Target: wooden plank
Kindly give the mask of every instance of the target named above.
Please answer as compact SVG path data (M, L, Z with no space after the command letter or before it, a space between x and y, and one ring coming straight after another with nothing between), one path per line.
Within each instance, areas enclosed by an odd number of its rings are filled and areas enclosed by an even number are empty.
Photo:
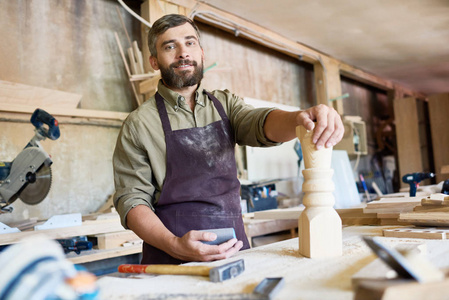
M380 225L381 220L376 213L364 213L362 208L346 208L342 209L336 209L336 210L340 217L343 225ZM293 208L279 209L268 210L262 211L258 211L253 213L254 219L263 220L268 220L272 219L279 220L298 220L301 213L304 209L303 207L291 207Z
M42 234L48 237L48 238L57 239L67 238L76 236L87 235L99 234L104 233L114 232L123 230L123 227L118 220L114 219L105 219L107 220L86 221L82 222L82 225L78 226L62 228L34 231L27 231L15 233L5 234L0 235L0 245L5 245L17 243L23 239L38 234L36 233Z
M276 209L260 211L253 212L254 216L254 219L270 220L271 219L280 220L284 220L288 219L293 220L298 220L299 217L301 213L304 209L304 207L291 207L293 208Z
M60 109L75 109L78 105L82 96L81 95L50 89L11 82L0 80L0 103L3 105L24 105L36 108L43 106L48 107L52 107Z
M410 212L417 206L421 204L421 197L398 197L396 198L381 198L380 200L371 202L367 204L363 211L366 213L389 214L393 213Z
M145 73L152 72L154 71L151 66L149 60L150 55L148 45L148 33L150 29L149 27L142 23L141 26L141 33L142 49L142 53L144 68ZM151 24L153 23L150 20L150 0L147 0L142 3L140 8L141 12L141 17L147 21Z
M53 116L61 116L76 117L89 118L106 119L124 121L128 115L128 113L117 112L109 111L91 110L83 109L63 109L54 107L50 107L42 106L41 109L43 109ZM32 114L36 108L31 106L25 105L12 105L0 104L0 111L3 112L26 113Z
M416 206L414 209L414 211L419 212L449 212L449 206L435 205L427 205L423 206Z
M135 61L137 66L136 71L138 70L138 74L140 74L144 73L144 70L142 53L140 50L136 41L133 41L132 46L132 47L134 54Z
M439 172L442 167L449 164L449 135L446 134L449 124L449 93L443 93L445 94L431 95L429 98L428 104L430 125L433 148L434 165L436 172ZM436 181L439 182L447 179L447 176L440 174L436 174Z
M127 247L120 247L112 249L104 250L97 250L83 251L78 255L72 253L66 256L68 260L75 264L79 264L111 258L134 254L142 252L142 245L134 245Z
M98 249L111 249L119 247L121 247L125 242L137 240L141 239L132 231L130 230L122 230L124 231L113 232L94 235L97 239L97 245Z
M411 212L409 213L401 213L399 217L399 221L403 222L407 222L411 224L423 226L449 226L449 214L446 212Z
M448 238L449 230L438 229L432 228L398 228L396 229L383 229L383 233L385 237L411 238L424 239L433 239L444 240Z
M398 152L399 178L402 178L405 174L424 171L423 167L419 131L419 123L417 107L415 98L394 99L394 107L397 143ZM403 187L408 186L401 181L401 186Z

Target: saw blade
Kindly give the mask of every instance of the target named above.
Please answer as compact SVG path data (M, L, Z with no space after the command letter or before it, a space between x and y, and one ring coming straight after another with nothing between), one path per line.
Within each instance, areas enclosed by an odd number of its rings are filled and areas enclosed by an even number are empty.
M43 165L36 173L28 173L26 176L27 183L25 187L19 194L19 198L25 203L30 205L34 205L39 203L44 200L50 190L52 175L50 166Z

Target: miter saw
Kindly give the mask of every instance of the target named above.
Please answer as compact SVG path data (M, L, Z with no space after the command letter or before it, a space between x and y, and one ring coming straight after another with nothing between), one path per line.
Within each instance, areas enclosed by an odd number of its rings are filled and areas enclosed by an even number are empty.
M0 213L12 212L12 207L8 207L19 197L24 203L31 205L37 204L44 200L50 190L51 182L51 167L52 161L50 157L44 150L39 142L47 138L54 140L59 139L60 133L57 120L42 109L36 109L32 115L30 121L35 127L35 135L25 147L12 162L4 162L0 161Z

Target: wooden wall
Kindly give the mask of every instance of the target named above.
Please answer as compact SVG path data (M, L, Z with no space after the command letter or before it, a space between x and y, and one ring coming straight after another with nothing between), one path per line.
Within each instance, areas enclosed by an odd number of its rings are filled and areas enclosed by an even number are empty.
M302 62L294 58L242 38L205 24L197 22L202 35L202 44L206 57L205 68L217 62L217 66L206 72L203 83L212 89L228 89L232 92L242 97L249 97L297 107L304 109L310 107L315 103L313 75L313 65Z
M0 73L0 80L63 91L82 95L79 108L97 111L99 117L102 111L115 111L128 112L134 109L135 102L114 37L114 31L118 32L123 46L127 44L125 34L118 17L117 8L119 8L126 27L132 39L140 41L140 23L123 10L117 1L107 0L90 1L86 0L17 0L13 1L0 1L0 36L2 37ZM0 222L16 221L33 217L45 219L57 214L71 213L75 212L90 213L98 209L114 191L111 161L116 139L121 125L121 121L109 121L99 118L75 118L70 117L57 117L60 123L61 137L55 141L46 140L42 144L47 153L51 155L54 162L52 166L53 179L50 193L44 201L35 206L29 206L17 199L13 205L14 213L0 215ZM33 127L29 121L30 113L11 113L2 111L0 115L0 161L12 161L34 135ZM28 104L33 108L33 101Z
M126 12L116 1L108 0L91 1L87 0L42 0L38 1L26 0L0 1L0 35L2 39L0 54L2 61L0 69L0 79L15 82L74 93L82 95L80 108L90 109L129 112L135 107L114 37L114 31L118 32L124 46L127 42L124 31L120 23L116 9L119 7L127 28L134 40L140 40L140 24Z

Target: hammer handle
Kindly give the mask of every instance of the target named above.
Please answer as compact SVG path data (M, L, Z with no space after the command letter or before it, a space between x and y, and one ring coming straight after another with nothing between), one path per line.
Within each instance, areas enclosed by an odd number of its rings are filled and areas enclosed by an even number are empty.
M188 275L209 276L209 272L211 268L206 266L191 266L169 265L150 265L128 264L123 264L118 267L118 271L121 273L146 273L166 275Z

